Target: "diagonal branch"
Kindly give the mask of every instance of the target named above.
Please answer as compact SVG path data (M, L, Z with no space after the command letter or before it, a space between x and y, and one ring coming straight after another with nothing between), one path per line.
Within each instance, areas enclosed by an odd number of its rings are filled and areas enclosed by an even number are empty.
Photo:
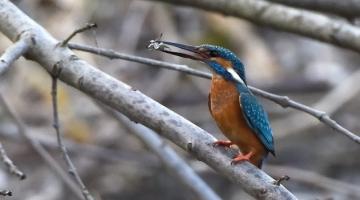
M30 37L23 35L25 36L21 37L17 42L16 41L13 45L6 49L6 51L1 55L0 60L0 76L7 71L7 70L15 60L16 60L21 56L27 52L31 44L30 43Z
M123 124L130 130L156 154L160 158L163 163L176 177L180 181L187 187L196 195L196 199L209 200L220 200L221 198L200 178L182 158L178 156L176 152L168 145L156 133L144 126L140 124L136 124L128 119L120 113L110 108L105 106L98 103L101 108L115 119Z
M357 70L350 75L343 81L338 84L317 102L312 107L326 111L330 115L334 114L337 110L359 94L360 90L360 85L358 84L360 77L360 70ZM305 118L301 113L295 113L286 117L286 120L279 121L274 123L275 126L282 127L282 131L278 135L279 138L303 131L303 130L308 129L318 124L317 122L309 118ZM333 124L335 130L338 125L337 123ZM286 125L294 123L291 127ZM344 128L339 127L342 131ZM301 121L303 123L295 123ZM343 131L348 132L348 129ZM349 136L352 137L350 132ZM328 118L323 120L329 120Z
M247 162L234 166L230 164L231 159L220 151L211 145L215 140L210 134L190 122L162 105L124 83L108 75L75 56L72 51L67 48L59 46L59 42L55 39L38 24L31 19L22 12L8 0L2 0L0 3L0 31L10 38L23 31L31 33L36 43L29 52L30 58L37 62L48 71L51 72L55 64L62 60L64 67L59 75L59 79L80 90L86 94L115 109L123 113L132 120L143 124L162 135L210 166L233 181L240 184L244 190L253 196L259 199L297 199L284 186L277 186L272 183L274 180L265 173Z
M337 132L342 134L346 136L355 142L360 144L360 136L355 134L343 127L335 121L327 114L324 112L310 107L295 101L286 96L282 96L270 93L254 87L250 86L249 87L255 94L274 102L280 105L285 108L289 107L306 113L316 118L323 123L333 129ZM69 44L69 47L73 49L78 50L84 51L107 57L111 59L121 59L144 64L152 66L160 67L168 69L182 72L188 74L200 77L210 79L212 75L208 73L191 68L186 65L182 65L159 61L147 58L139 57L117 52L110 50L100 48L96 48L88 46L75 44Z
M358 0L348 0L344 1L334 0L267 0L277 3L284 4L289 6L302 8L306 9L313 10L330 13L337 14L337 15L345 17L349 19L359 17L360 13L360 1Z
M92 200L94 199L86 187L76 169L68 153L68 151L65 145L64 145L60 131L60 126L58 113L57 92L57 81L58 75L61 71L62 67L61 62L54 64L54 68L53 71L51 75L52 79L51 95L52 99L53 115L53 126L55 130L58 144L61 152L62 152L65 161L68 167L68 172L72 175L79 186L82 192L83 196L85 200Z
M279 166L269 165L265 168L274 176L281 176L285 174L289 175L291 179L301 182L316 186L325 189L329 191L335 192L340 194L352 196L353 198L360 199L360 189L358 186L347 183L334 179L327 177L317 173L305 170L287 166Z
M74 194L78 199L82 199L82 196L75 183L71 180L67 174L59 165L56 161L45 149L37 140L33 139L30 135L26 130L25 124L22 121L9 106L1 94L0 95L0 104L4 109L4 110L14 121L18 129L19 134L23 137L24 137L26 141L34 151L38 153L40 156L45 162L55 173L65 184Z
M1 142L0 145L0 158L7 168L10 173L16 176L21 180L25 179L26 177L26 175L21 171L18 168L7 155L5 150Z
M218 12L227 16L232 16L246 19L258 25L265 25L276 29L301 35L315 39L359 52L360 52L360 28L349 24L343 21L329 17L325 15L300 9L290 7L261 0L156 0L159 1L179 5L183 5L210 11Z
M130 54L121 53L111 50L107 49L91 47L91 46L75 44L74 43L70 43L69 42L68 47L72 49L79 50L91 53L98 55L104 56L110 59L119 59L126 60L143 64L156 67L159 67L171 70L178 71L188 74L201 77L210 79L212 76L210 73L204 72L197 70L191 68L186 65L176 64L156 60L142 57L138 56L128 55Z

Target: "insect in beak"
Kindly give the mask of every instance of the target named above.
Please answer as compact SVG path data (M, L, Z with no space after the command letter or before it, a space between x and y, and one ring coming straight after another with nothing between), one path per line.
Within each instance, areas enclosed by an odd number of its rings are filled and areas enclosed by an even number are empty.
M152 49L161 51L170 54L185 58L187 58L195 60L204 61L210 58L209 56L203 48L196 46L187 45L178 43L171 42L158 40L151 40L149 45L148 46L149 49ZM176 51L171 49L171 47L174 47L184 51Z

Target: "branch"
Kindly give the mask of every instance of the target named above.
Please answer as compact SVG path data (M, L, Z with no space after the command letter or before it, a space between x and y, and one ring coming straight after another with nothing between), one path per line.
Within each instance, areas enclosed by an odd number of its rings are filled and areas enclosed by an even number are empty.
M323 123L338 132L346 136L360 145L360 137L348 130L341 126L328 115L324 112L310 107L302 104L293 100L286 96L282 96L270 93L254 87L250 86L249 87L253 93L276 103L280 105L285 108L289 107L306 113L316 118ZM193 69L185 65L174 64L141 57L129 55L117 52L110 50L100 48L96 48L88 46L75 44L69 44L69 47L73 49L84 51L107 57L111 59L122 59L126 60L140 63L152 66L160 67L181 72L192 75L197 76L204 78L211 79L212 75L208 73Z
M272 3L261 0L181 0L156 0L159 1L179 5L183 5L220 13L228 16L232 16L246 19L258 25L265 25L283 31L294 33L349 49L360 52L360 28L349 24L343 21L331 18L321 14Z
M360 1L358 0L348 0L344 1L334 0L267 0L277 3L284 4L289 6L302 8L324 12L336 14L345 17L349 19L359 17L360 15Z
M54 65L60 61L64 64L59 79L80 90L86 94L115 109L123 113L132 120L143 124L162 135L210 166L233 181L240 184L244 190L253 196L259 199L297 199L284 186L277 186L272 183L274 180L265 173L254 166L246 162L239 165L232 166L230 163L231 159L216 148L211 145L215 140L211 135L182 117L148 97L124 83L108 75L75 56L72 51L67 48L59 46L59 42L55 39L38 24L28 17L15 6L7 0L2 0L0 3L0 30L9 38L14 38L14 35L24 31L32 34L36 43L29 52L31 58L37 62L49 72L52 72Z
M19 134L23 136L32 149L40 155L40 156L45 162L65 184L74 194L78 199L82 199L82 196L76 185L69 177L65 171L60 167L56 161L43 147L38 141L33 139L26 130L26 128L24 124L21 120L9 106L1 94L0 95L0 104L4 109L4 110L14 121L18 129Z
M61 43L60 45L64 47L65 46L67 45L69 41L79 33L95 28L97 28L97 25L93 23L87 23L85 26L76 30L71 34L62 42Z
M67 149L63 143L62 138L60 131L59 117L58 114L57 92L57 81L58 75L61 71L62 67L61 62L54 64L53 72L51 73L52 81L51 94L52 98L53 114L53 126L55 130L57 138L57 140L60 150L62 153L65 161L68 167L68 172L72 175L79 186L82 192L84 199L88 200L92 200L94 199L84 184L77 171L72 161L71 160L69 155ZM78 29L81 30L83 29Z
M24 36L22 37L5 51L0 58L0 76L7 71L7 70L15 60L16 60L21 56L27 52L31 44L30 43L30 39L28 36Z
M358 199L360 198L360 190L357 186L330 178L324 176L316 173L296 168L283 166L277 166L269 165L265 167L268 172L274 176L281 176L285 174L289 176L293 180L294 180L312 185L322 188L326 189L326 190L338 193L343 194L349 195Z
M360 91L360 86L358 83L360 79L360 69L354 72L343 81L340 82L317 102L312 107L323 110L330 115L334 113L347 102L354 98ZM281 133L277 134L277 137L280 138L284 136L288 136L290 134L294 134L310 128L317 125L316 121L308 118L304 118L304 116L298 113L285 117L287 118L276 123L272 124L279 127L283 127ZM333 124L334 128L339 128L339 130L349 133L348 130L343 130L343 127L338 127L340 125L336 124ZM349 137L354 137L350 132ZM287 126L289 124L293 124L291 127ZM354 140L358 140L356 135ZM296 123L300 121L303 123Z
M140 124L136 124L131 121L120 113L110 108L105 106L98 103L101 108L115 119L125 125L125 127L132 131L135 135L137 137L160 158L163 163L176 177L180 181L192 191L196 195L196 199L209 200L220 200L221 198L202 180L182 158L178 156L176 152L168 145L156 133L144 126Z
M74 43L70 43L69 42L68 47L72 49L79 50L91 53L98 55L104 56L110 59L119 59L126 60L143 64L156 67L159 67L171 70L178 71L188 74L205 78L211 79L212 75L210 73L204 72L197 70L195 70L187 66L188 65L175 64L167 62L164 62L152 59L142 57L138 56L128 55L130 54L121 53L111 50L107 49L91 47L91 46L75 44Z
M146 155L139 155L135 152L126 152L113 150L92 144L79 143L71 140L63 139L64 144L68 149L68 150L77 154L78 155L89 157L89 159L105 160L111 162L117 161L124 160L132 162L145 162L151 165L151 162L155 162L154 156ZM54 150L58 150L58 144L55 138L47 133L48 132L39 134L38 130L32 130L28 127L28 133L31 138L35 138L39 143L48 149ZM9 140L13 141L20 144L24 142L22 136L17 134L17 128L9 124L4 125L0 126L0 137ZM81 193L79 192L80 199L82 199Z
M15 165L12 161L7 155L5 150L2 144L0 142L0 157L2 161L5 165L10 173L16 176L21 180L22 180L26 178L26 175L21 171Z

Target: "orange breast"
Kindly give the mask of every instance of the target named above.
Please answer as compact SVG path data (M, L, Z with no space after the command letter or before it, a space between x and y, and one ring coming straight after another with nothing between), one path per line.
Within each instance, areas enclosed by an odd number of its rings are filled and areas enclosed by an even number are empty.
M247 124L242 112L239 101L239 93L236 88L234 84L224 79L218 75L214 75L211 84L211 88L209 98L209 108L212 115L218 126L223 133L227 138L238 146L243 153L247 153L251 151L255 154L250 161L257 165L261 161L263 157L266 153L266 151L263 145Z

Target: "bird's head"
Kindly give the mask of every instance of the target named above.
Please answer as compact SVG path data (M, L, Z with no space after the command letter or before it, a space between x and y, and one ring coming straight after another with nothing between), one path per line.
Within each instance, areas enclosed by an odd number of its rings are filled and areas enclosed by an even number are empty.
M201 61L207 64L216 74L220 75L227 80L230 80L246 84L246 78L245 73L244 66L239 58L231 51L225 48L218 46L206 44L195 46L188 45L170 42L164 41L157 41L156 40L157 44L163 45L163 48L158 48L157 50L178 56L195 60ZM175 51L171 50L171 47L175 47L183 51Z

